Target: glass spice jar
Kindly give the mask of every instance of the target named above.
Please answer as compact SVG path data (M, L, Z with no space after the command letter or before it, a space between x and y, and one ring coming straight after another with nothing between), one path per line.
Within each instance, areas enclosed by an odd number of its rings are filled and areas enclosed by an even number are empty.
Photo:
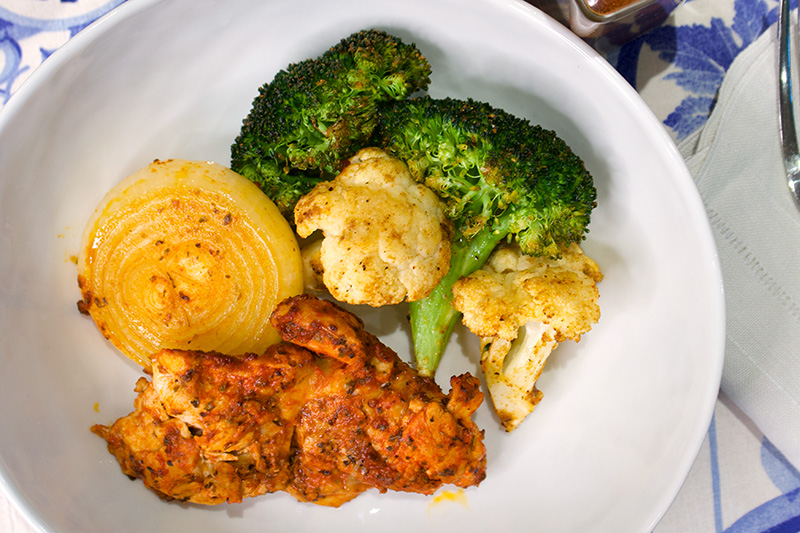
M569 27L576 34L585 39L590 39L602 37L611 44L623 44L661 24L683 0L526 0Z

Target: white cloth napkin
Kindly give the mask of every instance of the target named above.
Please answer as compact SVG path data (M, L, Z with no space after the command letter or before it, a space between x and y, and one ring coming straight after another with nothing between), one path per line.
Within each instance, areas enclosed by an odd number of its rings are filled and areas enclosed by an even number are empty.
M698 134L682 143L680 147L706 206L718 248L726 295L727 341L722 389L758 426L795 466L800 467L800 213L791 198L783 165L779 138L777 82L778 60L777 28L775 25L736 58L721 87L716 105L707 124ZM795 60L794 73L799 72Z

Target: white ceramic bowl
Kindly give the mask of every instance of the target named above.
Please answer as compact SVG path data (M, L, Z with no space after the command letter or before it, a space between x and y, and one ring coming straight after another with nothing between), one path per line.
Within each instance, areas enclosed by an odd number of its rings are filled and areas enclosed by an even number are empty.
M700 199L676 149L639 97L601 58L561 26L517 0L291 0L131 0L61 48L33 74L0 115L0 361L0 468L3 486L28 517L44 530L56 532L213 531L548 531L649 531L672 501L692 463L710 422L720 378L723 344L722 286L712 239ZM142 371L115 351L75 306L79 296L74 262L83 226L100 198L119 180L157 157L229 161L229 148L259 86L288 63L317 55L350 32L376 26L417 44L433 64L432 95L481 98L557 131L585 161L597 182L599 198L585 250L599 262L606 276L601 285L602 319L579 345L561 345L538 384L546 398L514 434L504 434L486 403L476 417L486 431L488 479L451 501L435 502L421 495L367 493L336 510L298 503L283 493L212 508L166 503L124 475L89 426L109 422L131 411L134 383ZM477 371L477 340L462 330L456 333L439 374L443 383L454 371ZM408 338L400 309L364 314L367 325L408 358Z

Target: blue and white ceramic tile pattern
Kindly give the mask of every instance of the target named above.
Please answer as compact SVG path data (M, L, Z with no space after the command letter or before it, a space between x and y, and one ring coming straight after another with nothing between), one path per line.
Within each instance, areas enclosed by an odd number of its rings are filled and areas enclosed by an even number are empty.
M686 0L663 25L621 47L598 41L592 43L644 98L676 142L684 140L703 127L715 102L717 91L734 59L777 20L777 0ZM725 396L721 395L705 442L687 481L675 502L656 529L658 533L682 532L793 533L800 531L800 473ZM0 0L0 109L4 106L28 76L59 47L93 21L125 0ZM14 533L26 533L32 530L3 499L0 506L0 529Z

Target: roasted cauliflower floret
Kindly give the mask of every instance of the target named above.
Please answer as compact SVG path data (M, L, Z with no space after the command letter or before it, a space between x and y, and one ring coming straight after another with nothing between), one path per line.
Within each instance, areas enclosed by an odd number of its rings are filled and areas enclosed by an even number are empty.
M507 431L513 431L541 400L542 394L535 385L550 354L561 341L569 340L578 341L600 318L598 283L603 277L597 263L583 253L578 244L573 244L556 260L522 254L517 246L512 245L496 249L483 268L459 280L453 287L453 305L463 316L463 323L481 339L481 364L495 409Z
M303 253L308 278L306 285L311 288L318 287L318 278L335 299L352 304L367 304L375 307L420 299L429 294L449 268L452 225L445 217L438 198L430 189L414 181L403 162L376 148L367 148L359 151L334 180L320 183L298 201L294 211L297 233L304 238L321 229L323 235L322 242L313 243Z

